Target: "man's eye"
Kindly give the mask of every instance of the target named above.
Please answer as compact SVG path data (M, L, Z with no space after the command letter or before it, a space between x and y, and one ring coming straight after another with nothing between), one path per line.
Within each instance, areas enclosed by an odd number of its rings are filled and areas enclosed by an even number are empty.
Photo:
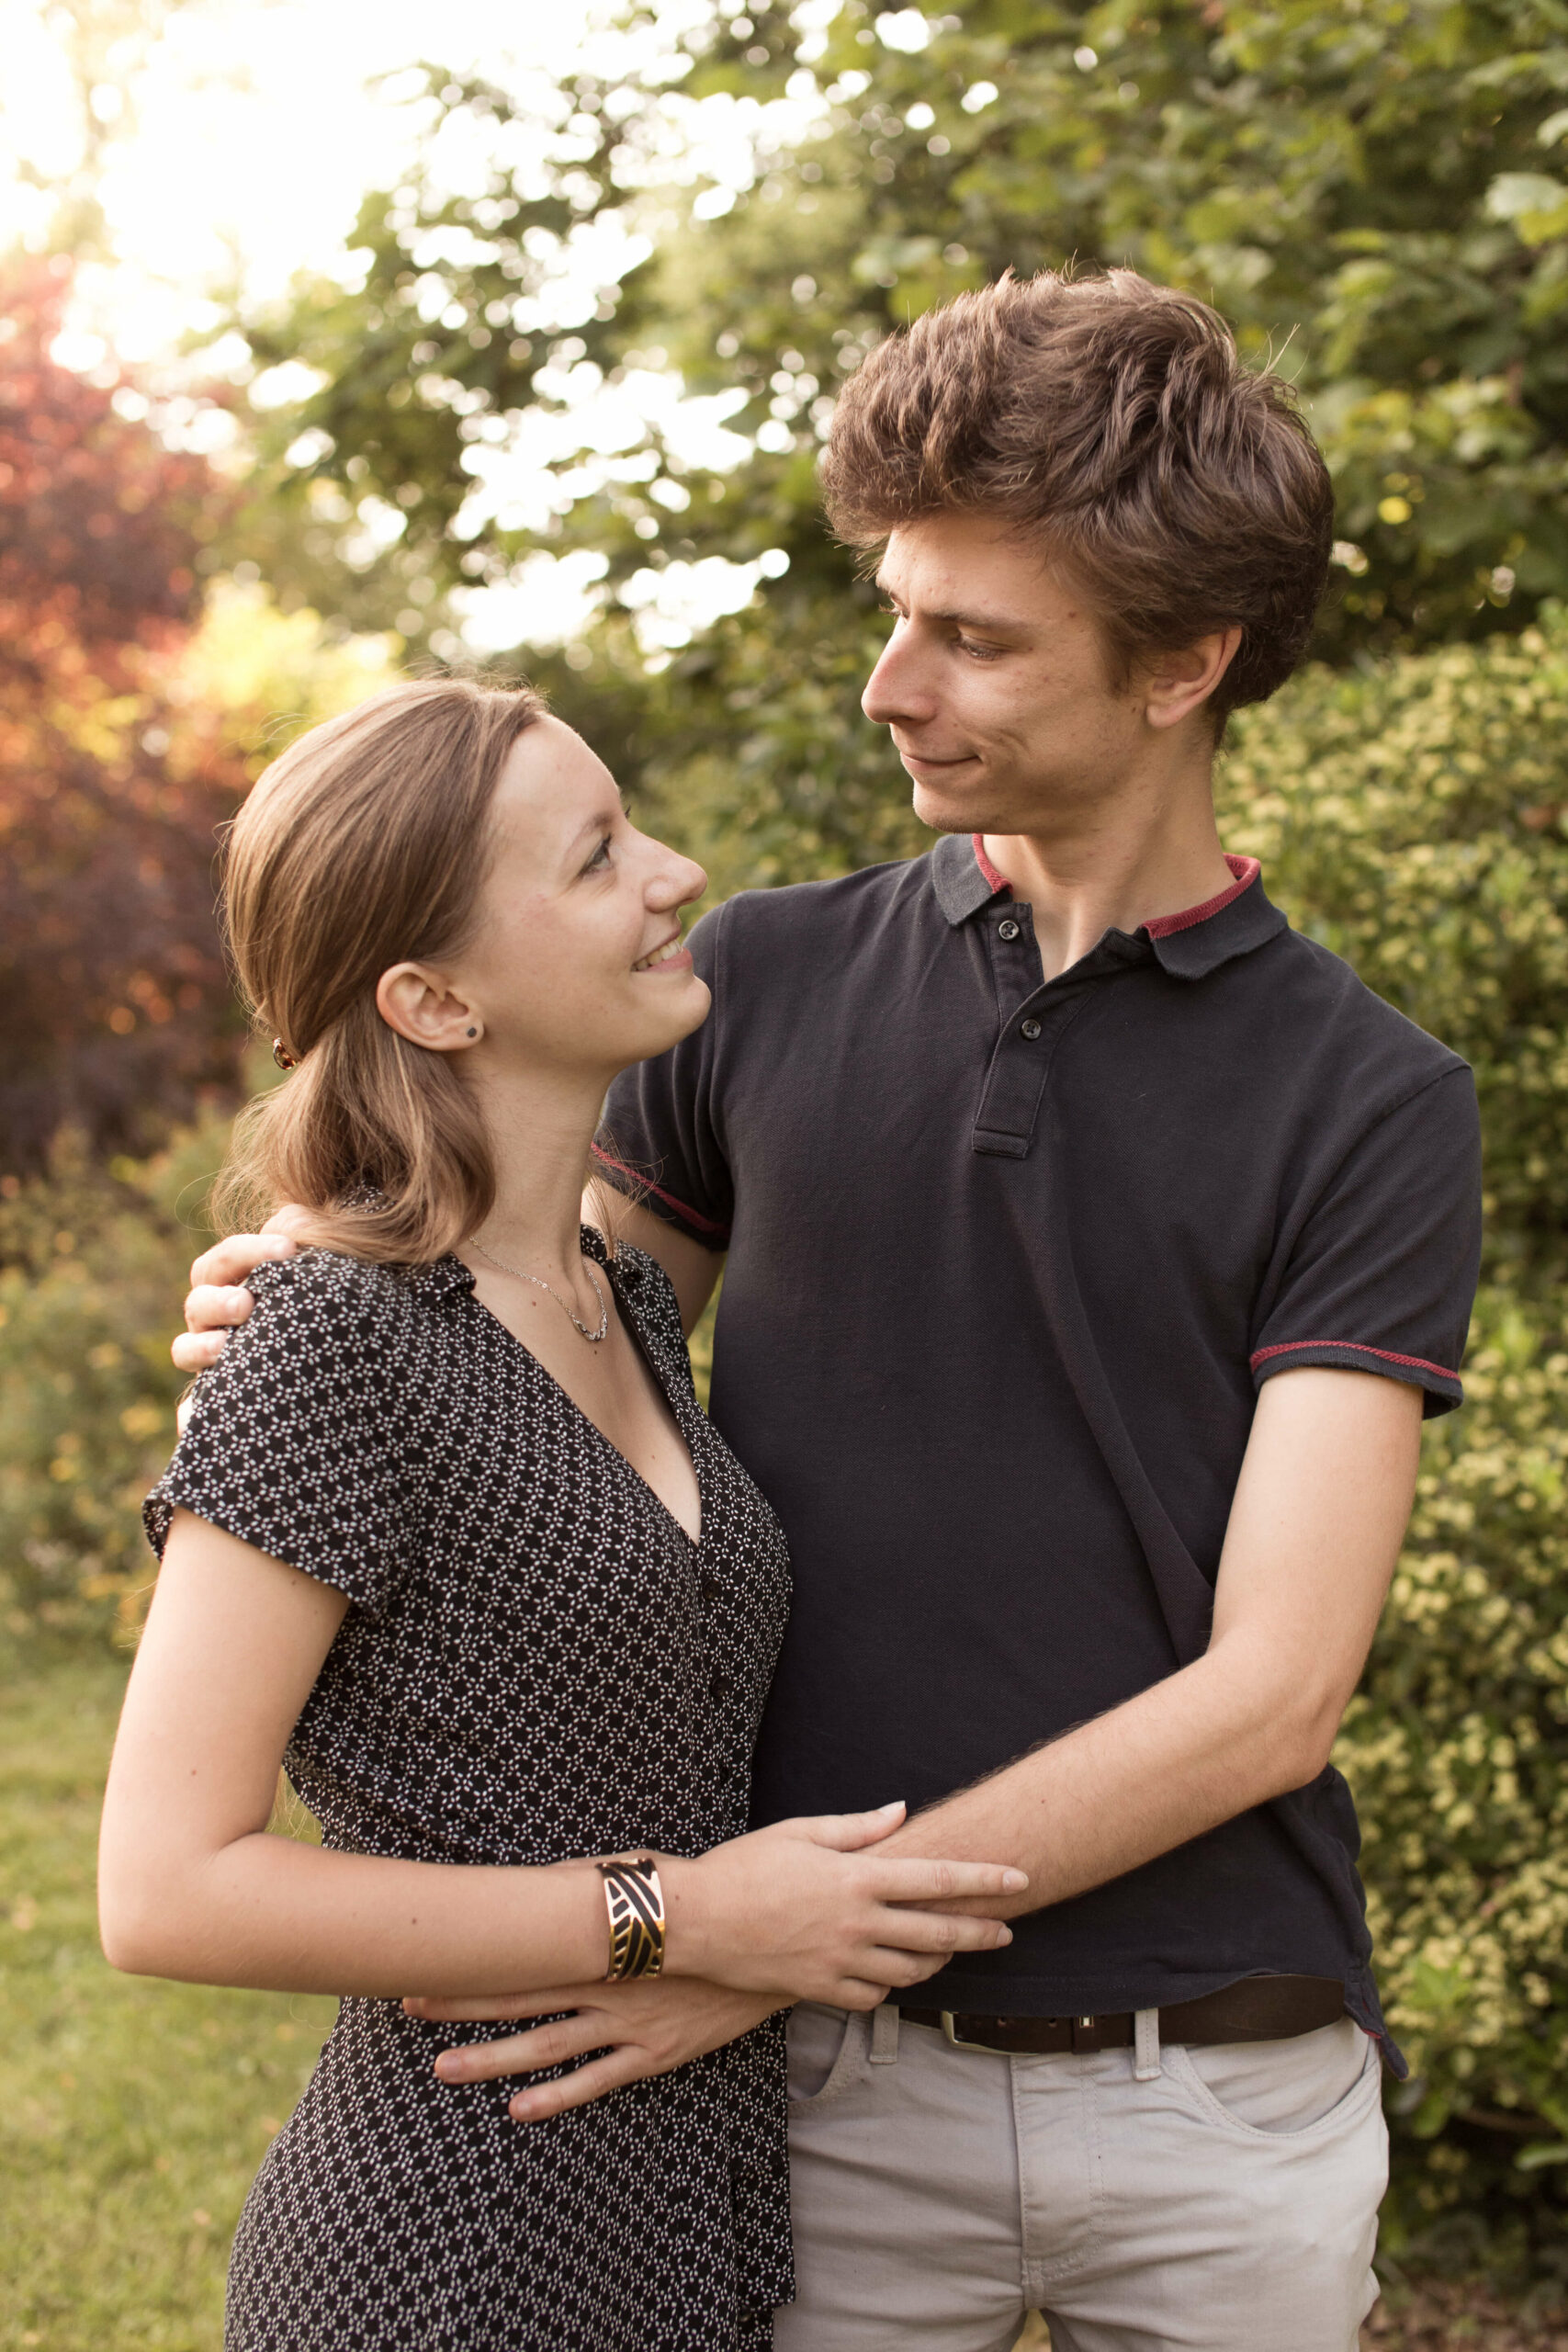
M999 657L1004 649L998 646L960 637L957 641L960 650L972 658L983 662L994 661Z

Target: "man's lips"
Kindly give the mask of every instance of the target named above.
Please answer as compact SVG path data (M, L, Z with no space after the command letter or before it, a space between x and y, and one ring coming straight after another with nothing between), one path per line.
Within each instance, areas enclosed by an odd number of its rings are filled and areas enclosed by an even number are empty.
M976 754L964 754L937 756L914 751L896 744L901 760L907 768L937 771L955 768L975 763Z

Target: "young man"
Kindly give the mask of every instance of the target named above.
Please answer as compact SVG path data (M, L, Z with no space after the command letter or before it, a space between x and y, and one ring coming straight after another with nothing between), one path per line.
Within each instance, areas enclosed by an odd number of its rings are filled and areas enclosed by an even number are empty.
M1324 466L1281 385L1247 370L1205 306L1118 274L995 285L928 316L875 352L842 396L825 469L830 515L846 539L875 548L894 628L863 705L890 732L938 844L922 861L729 901L694 935L716 1009L702 1032L617 1088L605 1120L604 1169L634 1195L623 1229L668 1266L694 1321L728 1256L715 1353L713 1415L782 1514L795 1559L795 1614L756 1759L757 1819L909 1800L902 1849L1007 1858L1031 1874L1012 1945L866 2017L805 2008L792 2019L792 2173L800 2296L775 2318L780 2352L999 2352L1040 2307L1059 2352L1349 2352L1375 2289L1369 2267L1385 2167L1376 2002L1349 1795L1327 1755L1371 1640L1410 1508L1422 1415L1452 1408L1478 1258L1479 1149L1470 1074L1270 907L1256 865L1222 851L1210 777L1226 713L1274 692L1300 659L1325 578L1332 503ZM570 1987L519 2007L578 2016L472 2053L476 2072L612 2053L525 2098L535 2117L715 2044L758 2014L716 1989ZM232 1283L260 1250L220 1250L200 1272ZM192 1328L235 1318L233 1295L192 1301Z

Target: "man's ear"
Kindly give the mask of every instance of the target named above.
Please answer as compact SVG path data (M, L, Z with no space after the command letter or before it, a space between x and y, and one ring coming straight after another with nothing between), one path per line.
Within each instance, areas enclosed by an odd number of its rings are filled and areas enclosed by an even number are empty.
M1142 696L1145 718L1151 726L1165 729L1180 724L1213 694L1239 649L1243 631L1237 626L1201 638L1189 647L1153 657L1145 666L1142 683Z
M453 991L446 976L434 967L405 962L388 968L377 984L376 1000L378 1010L388 1025L412 1043L433 1051L447 1052L466 1049L482 1034L483 1023L469 1003Z

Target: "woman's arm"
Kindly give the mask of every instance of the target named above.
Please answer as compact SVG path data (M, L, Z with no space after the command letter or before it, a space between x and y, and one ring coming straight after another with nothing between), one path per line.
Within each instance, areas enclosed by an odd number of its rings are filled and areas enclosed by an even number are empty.
M348 1607L344 1596L183 1510L175 1516L150 1616L128 1691L108 1781L100 1843L99 1903L104 1951L113 1965L134 1973L265 1988L396 1996L412 1983L457 1990L475 1969L498 1991L520 1966L527 1978L551 1975L555 1953L575 1953L582 1977L602 1976L608 1959L603 1884L590 1862L542 1869L458 1867L338 1854L265 1834L284 1747Z
M207 1983L378 1996L491 1994L601 1979L609 1959L604 1884L591 1860L535 1868L433 1864L331 1852L265 1834L284 1747L348 1606L342 1595L181 1509L171 1527L151 1615L130 1681L109 1777L100 1848L100 1921L106 1956L119 1969ZM699 1860L660 1862L669 1916L666 1971L860 2007L931 1973L955 1950L992 1948L1008 1934L993 1921L907 1907L928 1901L994 1895L1021 1883L1020 1874L978 1862L886 1861L868 1851L899 1824L897 1810L784 1826L728 1843Z

